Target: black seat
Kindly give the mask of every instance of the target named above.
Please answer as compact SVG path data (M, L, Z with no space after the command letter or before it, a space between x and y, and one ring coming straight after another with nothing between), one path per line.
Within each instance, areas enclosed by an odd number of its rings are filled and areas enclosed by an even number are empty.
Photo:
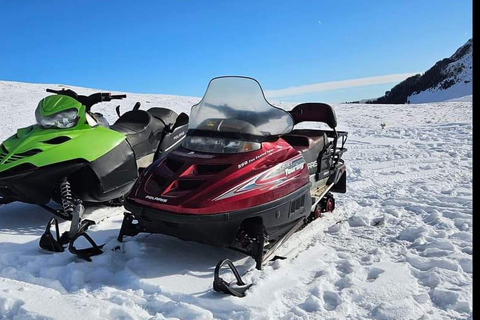
M281 137L296 149L301 152L308 166L309 174L312 175L328 170L331 165L331 152L332 146L328 139L327 135L323 130L305 129L296 129Z
M323 150L328 142L327 136L325 132L321 130L305 129L296 129L285 135L281 137L289 143L289 144L298 149L311 148L315 146L319 149Z
M123 133L128 135L139 134L145 131L151 122L151 118L150 114L142 110L136 110L134 111L130 111L123 114L111 127L115 130Z
M154 107L149 109L146 111L152 115L152 116L161 121L166 125L169 126L169 125L173 126L177 119L178 115L177 113L169 109L165 108L158 107Z
M294 119L295 125L299 123L307 121L318 122L322 122L327 124L331 129L336 128L337 124L336 117L335 113L333 109L330 105L322 103L302 103L304 104L297 105L290 113Z
M154 152L158 149L159 140L162 136L161 134L166 125L160 120L152 116L149 112L142 110L134 110L124 113L110 128L113 130L125 134L128 142L134 151L137 159Z
M174 127L179 127L188 124L189 120L189 116L186 114L182 112L177 118L175 122Z

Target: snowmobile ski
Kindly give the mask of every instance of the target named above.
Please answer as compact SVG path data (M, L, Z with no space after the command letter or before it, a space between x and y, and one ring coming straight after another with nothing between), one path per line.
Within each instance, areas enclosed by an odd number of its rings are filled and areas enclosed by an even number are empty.
M73 254L84 260L91 262L91 257L94 256L99 255L103 253L102 249L104 245L97 245L93 239L85 232L82 231L74 236L69 243L68 250ZM75 246L75 241L79 239L80 238L84 238L90 243L91 247L89 248L81 249L77 249Z
M242 277L253 271L255 269L259 270L257 263L254 268L250 268L241 276L236 266L230 259L222 259L217 264L214 274L214 280L213 289L214 291L239 297L245 297L247 290L253 286L253 284L248 284L243 281ZM307 225L307 223L297 225L297 229L291 233L286 235L280 240L275 243L270 249L266 250L263 256L262 266L272 261L279 260L285 260L287 259L292 260L296 258L301 251L296 250L294 254L291 252L285 256L279 256L275 255L277 249L291 237L296 232ZM223 280L219 275L219 270L226 264L231 270L238 282L231 282L229 283ZM349 219L340 219L332 223L331 226L346 221Z
M244 283L237 269L234 265L231 260L227 259L221 259L216 266L214 273L214 277L213 288L215 291L224 293L239 297L244 297L246 291L253 285ZM234 282L228 283L220 277L220 271L225 265L229 267L237 280Z

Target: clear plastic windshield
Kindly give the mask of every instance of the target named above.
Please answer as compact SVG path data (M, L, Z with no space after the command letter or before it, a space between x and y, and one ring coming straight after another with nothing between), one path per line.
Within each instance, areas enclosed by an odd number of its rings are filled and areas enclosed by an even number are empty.
M289 132L293 129L294 123L293 119L288 112L273 106L266 101L260 84L255 79L244 77L221 77L212 79L202 100L196 105L192 107L189 123L189 130L195 130L225 132L232 132L252 136L270 136L281 135Z

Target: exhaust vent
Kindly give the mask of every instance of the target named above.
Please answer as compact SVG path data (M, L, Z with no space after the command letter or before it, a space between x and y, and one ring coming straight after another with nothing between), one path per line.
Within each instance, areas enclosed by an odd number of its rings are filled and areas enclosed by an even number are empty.
M305 195L303 195L298 198L292 201L291 204L289 215L289 217L295 214L300 213L304 210L305 199Z
M167 157L165 164L169 170L170 169L173 172L177 172L183 166L184 162L171 159L170 157Z
M5 161L5 165L22 159L26 157L32 156L42 152L42 150L38 149L33 149L22 153L14 154L13 154ZM8 151L2 144L0 149L0 162L5 160L4 159L8 156Z
M66 136L61 136L42 142L47 144L56 145L61 144L70 140L71 140L71 138Z
M146 184L145 189L148 193L153 194L160 194L166 186L167 184L168 179L160 175L154 174L153 174Z
M196 166L196 170L197 174L202 175L204 175L215 174L223 171L230 167L230 164L223 164L221 165L198 165Z
M7 149L5 148L3 144L1 144L0 147L0 162L3 161L8 154L9 153Z
M179 191L181 191L194 190L201 186L205 181L204 180L188 179L179 179L178 182L177 188L174 190Z
M14 156L23 158L24 157L32 156L42 152L42 150L38 149L33 149L22 153L16 154Z

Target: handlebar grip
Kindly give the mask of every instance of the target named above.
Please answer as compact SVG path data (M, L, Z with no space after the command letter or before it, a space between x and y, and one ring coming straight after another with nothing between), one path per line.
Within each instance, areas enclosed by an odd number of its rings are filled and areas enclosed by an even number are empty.
M127 95L125 94L121 95L111 95L110 98L113 99L122 99L127 97Z
M56 90L47 88L46 91L46 92L53 93L57 93L62 92L60 90Z

